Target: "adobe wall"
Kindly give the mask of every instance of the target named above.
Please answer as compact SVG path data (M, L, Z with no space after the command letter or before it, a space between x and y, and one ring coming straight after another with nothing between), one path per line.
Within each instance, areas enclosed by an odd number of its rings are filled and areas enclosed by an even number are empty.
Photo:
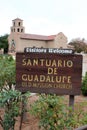
M45 41L41 41L31 40L19 39L19 42L17 42L16 47L16 52L24 52L24 48L29 47L46 47L46 43L47 44Z
M85 76L85 72L87 72L87 54L82 54L83 56L83 60L82 71L83 69L82 75Z
M4 48L0 49L0 54L4 54L4 49L2 49Z

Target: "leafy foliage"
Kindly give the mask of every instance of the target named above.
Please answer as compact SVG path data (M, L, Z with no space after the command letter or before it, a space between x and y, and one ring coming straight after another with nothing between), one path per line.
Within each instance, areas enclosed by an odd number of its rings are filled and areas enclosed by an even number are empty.
M11 57L13 56L7 55L0 55L0 108L3 108L4 110L4 115L2 118L0 115L0 125L2 126L3 130L14 130L15 123L16 121L16 117L17 117L22 113L23 113L24 110L21 110L20 112L20 103L24 101L26 102L27 101L23 98L29 96L30 93L23 94L20 92L16 90L11 86L14 84L15 84L16 68L15 64L15 60Z
M81 91L82 89L82 94L85 96L87 96L87 73L86 71L84 78L83 76L82 86Z
M3 48L5 53L9 52L8 51L8 34L5 35L0 37L0 49Z
M3 130L11 130L9 129L14 130L16 119L16 117L20 116L24 113L25 109L26 108L21 109L20 107L21 105L20 103L24 101L27 102L26 100L27 99L23 97L27 97L31 94L29 92L25 94L23 94L20 92L19 91L10 89L11 90L5 90L0 93L0 107L4 108L4 115L3 119L1 116L0 119L0 123L3 128Z
M13 89L9 90L5 90L0 93L0 107L4 108L4 111L5 109L3 120L1 117L1 122L0 122L2 127L3 127L4 130L9 130L10 129L14 130L14 126L15 124L16 118L19 114L20 108L21 94L21 93L15 90L11 90Z
M13 84L15 84L16 68L15 65L15 60L11 57L13 56L7 55L0 55L0 90L2 90L5 85L5 88L8 84L11 88L12 83Z
M15 77L16 73L15 66L15 60L11 57L13 56L7 55L0 55L0 107L4 108L5 112L3 120L1 116L0 119L0 123L2 126L4 130L9 130L12 126L12 130L13 129L15 122L15 117L18 116L19 107L18 106L19 100L20 94L21 96L20 92L17 91L12 89L11 87L13 86L11 85L15 83Z
M83 52L87 53L87 44L84 39L80 40L82 39L74 39L68 44L71 45L74 47L75 51L76 52L81 53L79 52Z
M31 110L29 110L34 116L38 117L40 121L39 125L41 129L46 130L74 130L72 129L76 128L81 125L86 124L87 124L87 112L84 112L83 109L83 105L85 104L81 104L81 106L77 106L75 107L79 109L75 109L77 110L73 112L72 108L68 107L64 102L64 98L60 96L61 97L54 95L40 95L39 101L38 99L31 107ZM87 101L85 105L87 106Z

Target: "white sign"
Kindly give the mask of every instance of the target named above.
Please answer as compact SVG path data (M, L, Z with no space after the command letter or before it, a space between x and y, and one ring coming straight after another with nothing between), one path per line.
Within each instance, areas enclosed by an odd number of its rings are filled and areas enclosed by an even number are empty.
M65 49L51 48L32 48L28 47L24 49L24 52L28 52L35 53L33 52L38 53L51 53L64 54L73 54L75 52L71 49Z

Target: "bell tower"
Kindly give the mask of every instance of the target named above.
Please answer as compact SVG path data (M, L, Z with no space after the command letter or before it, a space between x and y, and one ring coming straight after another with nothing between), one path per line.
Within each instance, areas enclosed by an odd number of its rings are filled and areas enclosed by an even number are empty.
M25 28L23 26L23 20L22 20L18 18L17 18L13 20L12 20L11 33L25 33Z
M19 42L20 36L25 33L25 27L23 25L23 20L22 20L18 18L17 18L13 20L12 21L12 26L10 28L10 34L8 38L9 49L9 53L15 54L17 49L17 46Z

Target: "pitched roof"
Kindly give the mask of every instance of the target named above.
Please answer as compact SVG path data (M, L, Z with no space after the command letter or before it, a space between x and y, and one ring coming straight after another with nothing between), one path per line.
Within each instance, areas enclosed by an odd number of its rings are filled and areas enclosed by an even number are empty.
M15 19L11 21L19 20L17 21L24 21L22 19L18 18Z
M19 37L22 39L26 39L39 40L47 41L54 40L54 39L56 35L45 36L43 35L31 34L23 34Z

